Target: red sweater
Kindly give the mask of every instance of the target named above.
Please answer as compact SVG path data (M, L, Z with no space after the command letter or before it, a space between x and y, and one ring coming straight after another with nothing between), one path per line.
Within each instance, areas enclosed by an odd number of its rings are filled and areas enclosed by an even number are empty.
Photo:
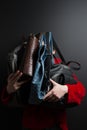
M32 106L28 105L30 106L26 107L23 114L23 118L22 123L24 128L31 128L32 130L35 129L40 130L44 128L48 128L52 127L55 123L59 125L61 129L62 130L68 130L67 121L66 112L65 108L60 110L56 110L49 108L51 109L44 107L39 107L39 108L36 106ZM75 104L80 105L82 100L85 95L86 91L84 85L74 76L77 81L77 84L70 85L72 84L67 84L68 88L68 92L67 103L77 103ZM7 96L6 97L5 90L7 89L3 89L1 97L1 101L2 99L3 104L7 104L11 97L11 95ZM55 63L60 63L61 61L62 60L55 59Z

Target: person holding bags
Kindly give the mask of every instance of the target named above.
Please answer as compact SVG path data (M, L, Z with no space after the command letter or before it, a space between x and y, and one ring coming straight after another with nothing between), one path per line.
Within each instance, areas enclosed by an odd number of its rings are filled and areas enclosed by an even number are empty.
M62 84L58 83L51 79L50 80L51 85L52 83L52 88L48 90L48 92L43 96L43 100L42 98L41 101L49 103L56 103L61 100L62 102L62 97L64 100L66 105L61 105L63 106L56 109L54 108L56 107L47 107L47 105L29 104L27 105L25 104L22 121L22 126L23 130L68 130L67 120L66 109L67 109L66 104L68 107L69 103L72 107L74 103L74 106L80 105L83 100L86 93L85 87L84 86L82 82L77 78L76 74L73 74L73 78L76 82L77 83L69 84L71 83ZM16 71L9 74L6 81L7 81L4 88L3 86L1 97L1 100L3 104L8 105L14 94L15 93L27 85L28 89L31 86L30 81L34 78L30 78L30 80L24 78L23 80L22 76L23 78L23 73L20 69L16 70ZM62 59L57 57L53 59L55 64L57 64L57 65L62 63ZM32 96L34 96L33 94Z

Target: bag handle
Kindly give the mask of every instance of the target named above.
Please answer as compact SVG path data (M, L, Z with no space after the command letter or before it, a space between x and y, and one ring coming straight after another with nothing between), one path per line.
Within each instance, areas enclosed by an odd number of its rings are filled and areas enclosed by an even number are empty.
M58 46L57 45L57 44L54 39L53 37L53 45L60 57L63 63L66 64L66 61L61 52Z
M78 62L74 61L69 61L65 64L71 67L72 69L76 70L80 70L81 66L82 65ZM72 64L77 65L77 67L73 66L71 66Z

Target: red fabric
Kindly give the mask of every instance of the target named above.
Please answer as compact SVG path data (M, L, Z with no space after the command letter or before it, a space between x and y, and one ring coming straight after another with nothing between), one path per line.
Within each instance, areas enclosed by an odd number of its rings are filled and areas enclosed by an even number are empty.
M22 122L24 127L27 128L32 128L32 130L34 129L34 128L39 130L39 129L52 127L56 122L60 127L63 130L68 130L67 124L67 120L66 113L65 109L58 110L50 109L44 107L42 108L43 107L31 106L29 104L29 107L26 107L23 114L23 118ZM77 84L72 84L74 85L67 84L68 88L68 92L67 103L76 103L77 105L81 104L82 101L86 93L86 91L84 85L79 81L78 80ZM2 99L1 99L4 104L8 104L7 103L9 100L10 96L9 95L6 99L6 96L4 96L6 92L6 91L4 88L2 94ZM62 60L56 59L55 58L55 63L60 63L61 61ZM75 79L79 80L76 77L77 76L73 76L76 78Z

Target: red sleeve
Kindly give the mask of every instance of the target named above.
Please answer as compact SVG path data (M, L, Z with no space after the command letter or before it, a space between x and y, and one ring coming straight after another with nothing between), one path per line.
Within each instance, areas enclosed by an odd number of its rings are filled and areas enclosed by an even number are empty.
M74 84L70 85L72 84L67 84L68 88L68 97L67 100L68 98L67 103L75 103L79 105L83 99L86 93L86 91L84 85L79 81L78 80L77 84Z
M2 90L1 95L1 100L2 104L6 105L6 103L7 105L9 101L12 96L12 94L8 94L6 89L6 85Z

